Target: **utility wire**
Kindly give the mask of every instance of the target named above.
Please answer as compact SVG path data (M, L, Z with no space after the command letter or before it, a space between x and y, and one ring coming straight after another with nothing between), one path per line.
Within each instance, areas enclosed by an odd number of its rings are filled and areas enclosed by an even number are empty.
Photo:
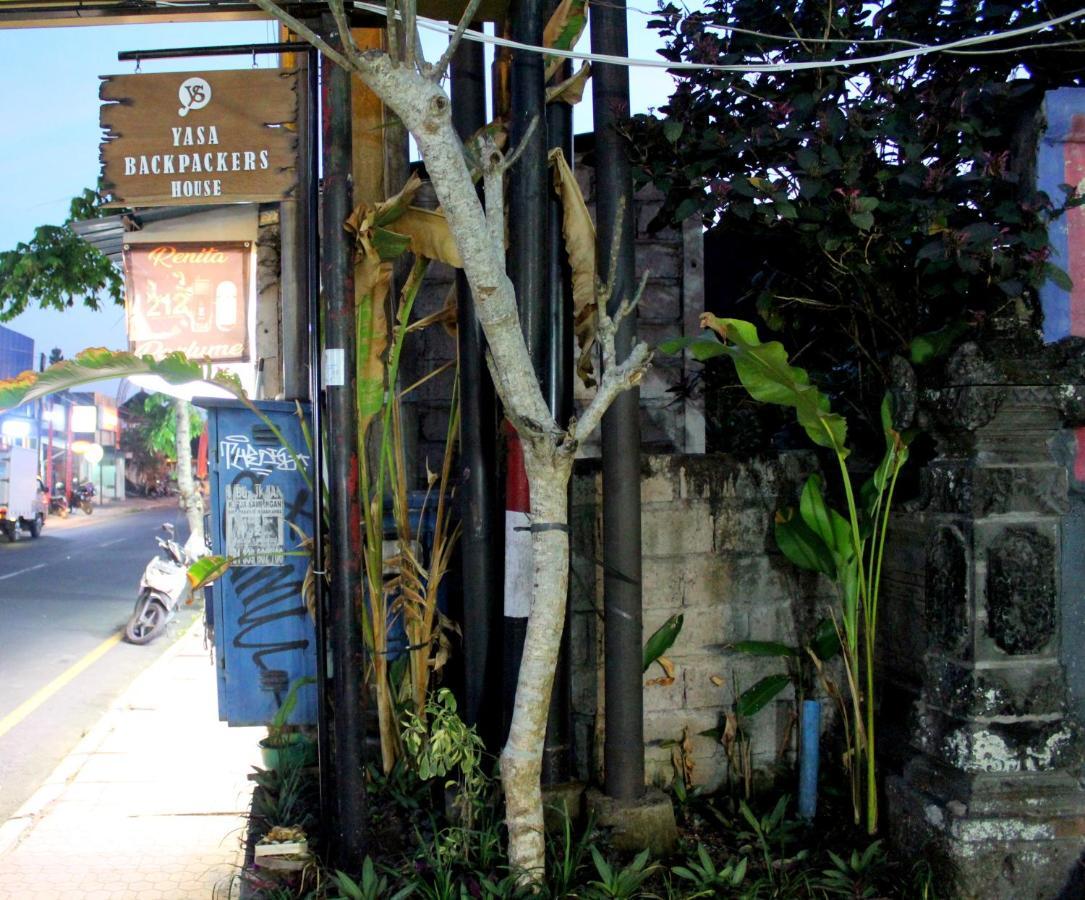
M640 59L537 46L468 29L462 35L466 39L522 51L543 53L550 56L624 66L682 71L720 71L740 73L769 73L855 66L912 58L933 53L944 52L1031 34L1085 16L1085 7L1046 21L1001 32L964 38L942 44L926 44L874 56L778 63L723 64L680 62L650 59ZM417 20L418 27L450 35L456 30L450 23L419 16ZM360 0L354 0L353 7L378 14L387 14L387 6Z

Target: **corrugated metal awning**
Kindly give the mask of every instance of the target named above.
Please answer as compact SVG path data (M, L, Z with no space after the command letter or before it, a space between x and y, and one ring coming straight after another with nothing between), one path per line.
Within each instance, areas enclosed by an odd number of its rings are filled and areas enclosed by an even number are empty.
M187 207L160 207L148 208L135 213L125 213L89 220L70 223L69 227L78 235L105 255L116 264L120 264L122 260L122 251L125 235L141 229L143 225L196 215L205 214L210 211L225 208L225 204L217 206Z

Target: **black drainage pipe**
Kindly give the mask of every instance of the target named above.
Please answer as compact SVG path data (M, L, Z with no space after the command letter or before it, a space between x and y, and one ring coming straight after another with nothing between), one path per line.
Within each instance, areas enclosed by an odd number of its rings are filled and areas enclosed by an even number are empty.
M502 553L499 545L504 529L497 524L498 508L496 458L496 402L494 388L484 359L485 343L466 278L461 269L457 274L459 359L461 388L460 461L461 468L463 623L464 681L463 713L466 724L475 726L489 749L496 753L501 728L500 707L500 669L497 642L501 613ZM451 62L451 95L453 123L464 141L487 123L484 49L478 42L462 41Z
M643 729L641 563L639 390L624 391L604 417L602 428L603 487L605 663L605 789L608 796L624 801L643 795L645 778ZM635 290L634 216L631 168L617 125L628 112L630 100L628 70L621 65L597 64L592 77L596 157L595 173L596 183L597 267L615 286L609 305L611 312ZM599 54L627 55L626 0L591 6L591 50ZM621 361L630 353L636 338L635 316L628 317L619 329L616 354ZM609 273L611 249L617 229L621 229L616 271Z
M351 97L350 74L322 56L323 195L321 276L323 284L325 356L326 394L332 566L329 604L334 708L334 763L338 811L333 833L335 865L350 872L360 871L366 855L366 797L364 773L365 650L357 602L361 585L359 525L357 426L354 390L356 350L351 243L342 226L351 212ZM336 45L342 44L332 19L326 16L322 20L323 35Z

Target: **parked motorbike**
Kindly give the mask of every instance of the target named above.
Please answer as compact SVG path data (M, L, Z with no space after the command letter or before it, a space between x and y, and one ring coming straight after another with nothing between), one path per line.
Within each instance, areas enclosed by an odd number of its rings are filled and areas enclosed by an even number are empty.
M76 486L73 490L69 499L69 505L70 509L80 508L87 515L93 514L94 508L93 499L96 493L93 483L89 482L85 482Z
M166 522L162 527L167 538L156 536L156 542L165 555L156 555L147 565L141 578L139 594L133 613L125 628L125 638L131 643L139 645L146 644L161 634L181 603L190 593L187 571L190 565L207 552L206 547L192 536L183 547L174 538L174 526Z
M49 498L49 515L55 514L62 518L67 518L70 513L71 508L64 491L64 484L61 480L54 484L52 493Z

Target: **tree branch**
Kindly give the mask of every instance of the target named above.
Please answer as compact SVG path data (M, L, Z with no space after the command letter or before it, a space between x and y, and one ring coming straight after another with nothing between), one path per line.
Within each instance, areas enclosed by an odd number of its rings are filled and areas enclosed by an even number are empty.
M518 144L506 158L501 162L501 169L502 173L506 172L514 166L528 145L533 134L540 122L540 118L537 114L532 119Z
M396 11L396 0L386 0L386 10L388 41L388 55L393 62L398 62L400 46L399 47L397 16Z
M430 74L432 80L439 81L443 78L460 43L466 30L472 22L482 0L470 0L461 17L445 51L441 55Z
M616 344L617 332L623 320L635 311L641 301L650 272L646 271L643 275L632 299L623 299L612 318L606 311L612 291L611 286L599 284L597 296L597 338L602 358L600 382L595 395L579 420L570 426L574 445L591 434L598 425L606 411L620 393L637 385L649 367L651 360L651 353L645 343L638 343L624 361L618 362ZM619 209L618 223L620 228L621 209Z
M424 58L418 53L417 18L417 12L415 0L398 0L402 11L405 37L404 46L404 62L409 69L416 69L421 71L421 66L424 62Z
M353 58L349 58L335 48L309 27L269 0L254 0L255 4L285 25L298 36L308 42L334 62L349 71L360 71L359 63L362 58L360 54Z
M329 5L339 33L340 40L349 57L357 56L360 52L354 40L346 14L343 0L329 0Z
M595 395L582 415L571 427L574 447L591 434L600 423L604 414L618 396L625 391L639 384L650 365L652 355L647 345L642 342L634 347L630 354L622 363L605 371Z

